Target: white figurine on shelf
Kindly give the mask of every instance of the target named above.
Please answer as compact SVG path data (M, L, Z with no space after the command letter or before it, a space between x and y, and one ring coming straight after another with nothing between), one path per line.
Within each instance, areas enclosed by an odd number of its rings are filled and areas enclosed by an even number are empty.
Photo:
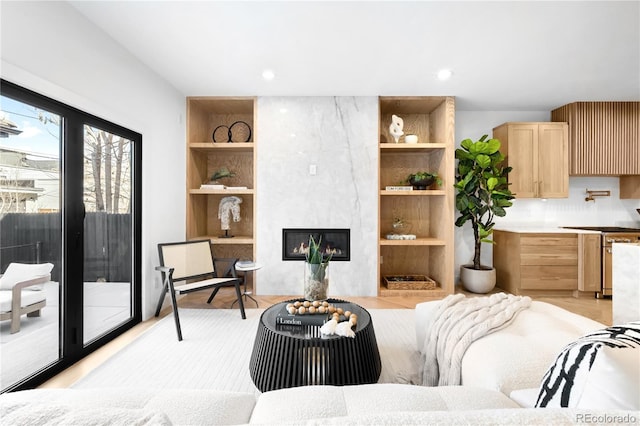
M389 130L396 143L398 143L401 136L404 135L403 128L404 123L402 118L396 115L392 115L392 122L389 127Z
M243 201L242 198L235 196L228 196L222 198L219 204L219 208L218 217L221 221L221 229L225 231L225 237L229 237L228 232L230 228L230 219L232 215L234 222L240 222L240 205Z

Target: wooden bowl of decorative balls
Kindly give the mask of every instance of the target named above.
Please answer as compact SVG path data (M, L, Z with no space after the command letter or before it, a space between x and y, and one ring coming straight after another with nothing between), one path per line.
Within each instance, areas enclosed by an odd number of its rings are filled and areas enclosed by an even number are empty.
M304 315L308 314L312 315L317 314L329 314L337 323L341 323L341 316L344 316L345 320L350 322L351 327L357 325L357 315L347 310L346 311L339 307L337 308L326 301L298 301L286 304L286 308L289 313L293 315Z

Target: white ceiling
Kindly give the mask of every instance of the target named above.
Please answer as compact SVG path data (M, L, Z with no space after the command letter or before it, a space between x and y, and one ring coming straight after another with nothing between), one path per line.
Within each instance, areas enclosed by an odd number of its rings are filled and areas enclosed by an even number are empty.
M458 2L340 1L255 2L237 1L70 1L76 9L185 95L230 95L283 96L456 95L457 108L467 110L549 110L569 102L585 100L640 100L640 1L501 2L489 1ZM455 75L447 82L437 81L436 74L440 68L451 68ZM277 77L269 83L260 76L265 68L272 69Z

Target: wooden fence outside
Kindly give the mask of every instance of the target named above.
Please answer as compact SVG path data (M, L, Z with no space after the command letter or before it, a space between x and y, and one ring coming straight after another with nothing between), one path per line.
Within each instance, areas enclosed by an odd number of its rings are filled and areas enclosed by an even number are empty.
M31 263L42 262L53 262L52 280L60 281L62 246L61 213L8 213L0 218L0 273L4 271L11 262ZM132 256L131 217L127 214L112 214L100 212L98 213L86 213L84 239L84 281L89 282L96 281L131 282Z

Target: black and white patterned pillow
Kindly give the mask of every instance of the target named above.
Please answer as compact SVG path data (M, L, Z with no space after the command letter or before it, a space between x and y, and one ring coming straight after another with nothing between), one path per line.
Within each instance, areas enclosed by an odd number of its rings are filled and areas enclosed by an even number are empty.
M604 346L615 349L626 350L640 350L640 322L632 322L626 324L613 326L590 333L567 345L560 353L553 364L546 373L543 378L535 407L576 407L579 401L592 366L598 355L599 350Z

